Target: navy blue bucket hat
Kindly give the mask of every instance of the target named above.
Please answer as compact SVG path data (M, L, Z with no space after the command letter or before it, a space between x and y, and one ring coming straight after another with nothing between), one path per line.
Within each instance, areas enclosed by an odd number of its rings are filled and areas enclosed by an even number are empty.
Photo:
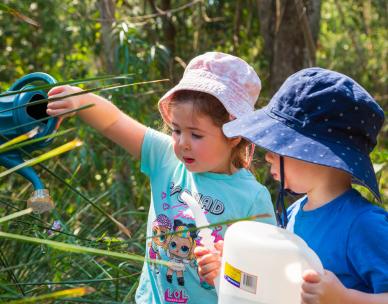
M273 97L267 106L250 114L241 117L224 125L223 130L227 137L234 137L241 136L269 151L285 156L317 164L341 169L351 174L354 182L367 187L379 201L381 201L377 181L369 155L375 146L378 133L384 123L384 112L368 92L352 79L340 73L320 68L309 68L300 71L290 76Z

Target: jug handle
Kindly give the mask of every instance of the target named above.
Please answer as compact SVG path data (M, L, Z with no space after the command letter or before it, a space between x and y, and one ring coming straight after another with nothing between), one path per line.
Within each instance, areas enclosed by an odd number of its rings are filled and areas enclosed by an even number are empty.
M221 269L220 272L216 278L215 276L215 279L213 281L215 289L217 295L217 297L219 293L220 283Z
M15 91L19 90L25 86L27 84L36 81L43 81L49 84L53 84L57 82L56 81L51 75L41 72L35 72L26 75L17 80L15 83L13 83L9 89L9 91Z

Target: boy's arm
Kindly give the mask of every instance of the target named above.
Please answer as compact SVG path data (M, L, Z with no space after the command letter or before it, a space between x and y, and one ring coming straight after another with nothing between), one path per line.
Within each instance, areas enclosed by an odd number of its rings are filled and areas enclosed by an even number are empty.
M351 289L348 289L348 295L346 300L347 301L342 303L346 304L348 303L351 304L388 304L388 293L374 294L370 294Z
M305 272L303 276L304 283L302 285L302 303L305 304L388 304L388 293L375 294L371 294L351 289L346 288L332 272L326 270L324 274L320 275L314 271L310 270Z
M109 101L99 96L91 93L75 96L48 103L47 112L50 116L60 114L66 111L73 110L86 105L92 104L95 106L77 112L79 117L88 124L100 132L105 136L125 149L136 158L140 158L141 147L147 127L143 125L125 114ZM83 91L79 88L70 86L62 86L54 88L49 92L49 96L55 98Z

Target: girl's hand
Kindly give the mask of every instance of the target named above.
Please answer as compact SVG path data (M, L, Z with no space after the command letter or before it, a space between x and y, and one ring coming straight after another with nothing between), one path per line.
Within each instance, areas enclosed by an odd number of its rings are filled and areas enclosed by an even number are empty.
M218 241L215 245L217 252L211 252L208 248L201 246L197 246L194 251L194 253L197 259L198 265L198 272L201 277L209 284L213 286L214 284L214 280L219 274L221 266L221 260L223 245L223 241Z
M301 294L302 304L342 304L347 291L347 289L332 272L325 270L323 275L318 274L315 270L308 270L304 272L303 277L302 291Z
M83 95L77 95L79 96L74 96L51 102L48 103L47 108L47 114L51 116L55 115L59 115L65 112L79 108L81 105L81 99ZM49 98L56 98L76 93L82 91L82 89L74 86L64 85L66 86L60 86L52 88L48 93ZM60 117L63 118L71 116L75 114L74 112L66 114Z

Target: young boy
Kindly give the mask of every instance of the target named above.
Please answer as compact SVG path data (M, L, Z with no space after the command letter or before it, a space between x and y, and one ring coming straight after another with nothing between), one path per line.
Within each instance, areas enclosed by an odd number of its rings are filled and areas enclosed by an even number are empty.
M377 199L381 201L377 182L369 155L376 144L376 138L384 120L384 112L371 96L356 82L343 74L319 68L310 68L298 72L288 78L266 107L224 125L224 133L229 137L242 136L267 150L266 159L271 164L271 173L276 180L280 180L285 189L307 194L288 209L288 228L304 239L309 246L318 254L326 270L322 276L310 269L304 273L301 293L302 303L348 304L388 303L388 214L383 209L373 205L364 198L351 186L352 182L360 184L369 189ZM199 246L196 251L199 265L199 273L210 283L217 274L220 266L218 256Z

